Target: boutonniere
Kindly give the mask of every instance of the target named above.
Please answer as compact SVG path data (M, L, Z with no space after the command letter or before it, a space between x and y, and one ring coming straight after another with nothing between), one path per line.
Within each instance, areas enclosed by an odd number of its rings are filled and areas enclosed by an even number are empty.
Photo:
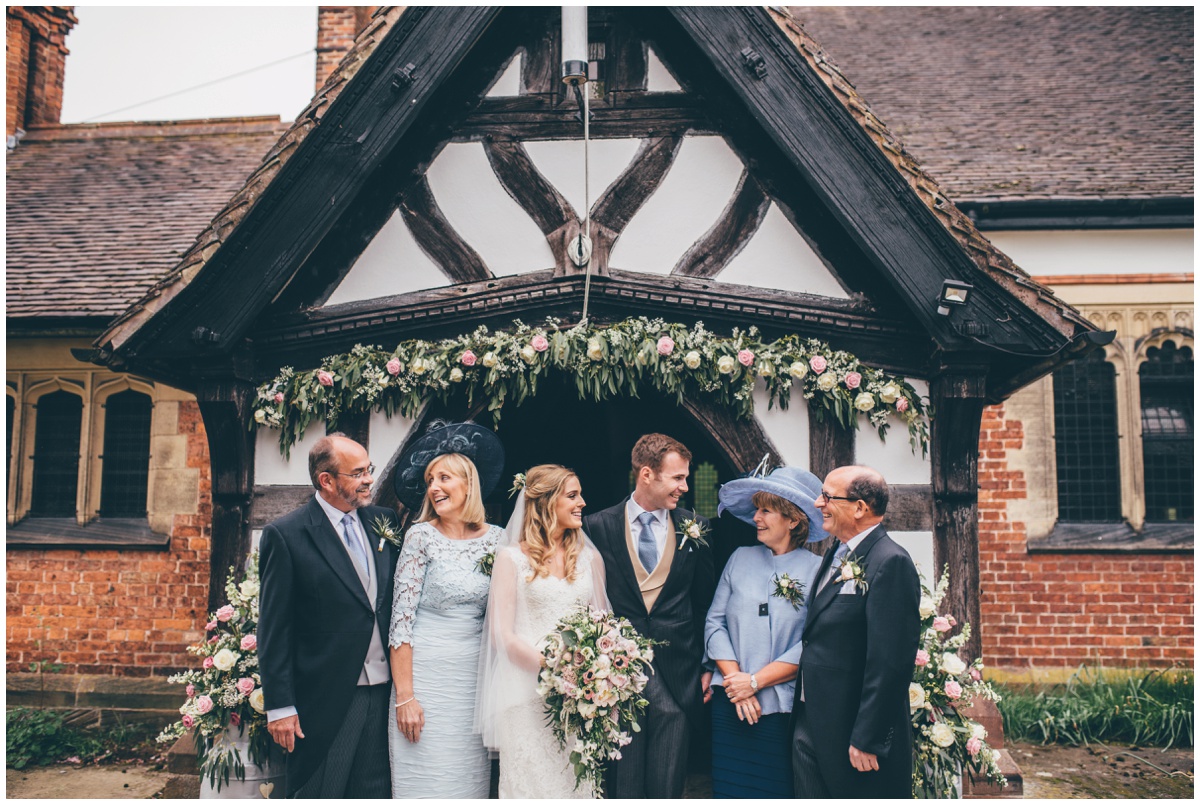
M791 604L795 610L799 610L803 603L805 588L801 582L791 579L788 574L777 574L773 577L774 589L771 595L782 598Z
M398 549L402 547L403 539L401 535L395 530L390 522L382 516L378 516L372 522L370 527L374 535L380 538L377 547L377 552L382 552L385 542L391 542Z
M677 550L682 550L686 544L691 543L698 546L708 547L708 544L704 538L708 535L709 529L695 517L682 522L678 525L677 535L680 538Z
M478 561L476 565L477 571L486 576L491 577L492 575L495 559L495 551L490 551L482 556Z
M867 592L868 584L864 570L851 551L843 560L838 570L837 581L842 583L853 581L856 589L863 593Z

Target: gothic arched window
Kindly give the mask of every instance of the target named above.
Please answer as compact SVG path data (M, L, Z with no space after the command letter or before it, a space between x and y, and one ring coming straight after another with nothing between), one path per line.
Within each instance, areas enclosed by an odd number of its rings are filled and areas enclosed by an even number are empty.
M1139 369L1146 514L1146 522L1192 522L1194 518L1194 447L1193 424L1194 396L1194 365L1192 349L1186 346L1178 347L1173 341L1166 341L1160 346L1147 349L1147 359Z
M1115 522L1121 520L1120 473L1114 367L1106 361L1103 350L1096 350L1056 371L1053 376L1055 423L1055 435L1059 520L1063 522Z

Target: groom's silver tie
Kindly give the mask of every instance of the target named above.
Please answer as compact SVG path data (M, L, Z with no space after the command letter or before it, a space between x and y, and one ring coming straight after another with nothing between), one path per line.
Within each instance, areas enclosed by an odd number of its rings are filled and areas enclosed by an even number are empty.
M651 526L655 519L652 512L644 512L636 518L641 525L637 549L639 558L643 566L649 574L653 572L658 562L658 549Z
M342 519L344 540L360 575L366 573L369 577L369 568L362 541L359 537L355 524L355 517L348 512Z

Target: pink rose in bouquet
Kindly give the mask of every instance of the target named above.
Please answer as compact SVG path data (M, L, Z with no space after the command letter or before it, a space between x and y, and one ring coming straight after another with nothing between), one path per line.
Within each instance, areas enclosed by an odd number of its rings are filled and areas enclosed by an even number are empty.
M755 356L751 350L747 349L742 349L737 354L737 361L747 368L753 364Z
M822 356L818 355L812 357L809 362L810 368L817 374L823 373L827 367L827 360Z
M662 336L657 343L657 350L660 355L666 356L670 355L674 351L675 343L669 336Z
M230 721L231 725L236 727L241 725L241 718L239 714L235 712L230 712Z
M195 719L189 714L184 714L181 719L181 721L184 727L190 729L195 725Z
M220 639L220 635L214 635L209 638L208 643L209 645L216 644Z
M212 657L205 657L202 663L202 667L207 670L214 667L214 662Z
M935 631L942 632L947 632L952 628L948 618L942 616L934 617L932 627Z
M233 618L236 613L235 607L227 604L216 610L216 619L221 622L227 622Z
M983 742L978 737L971 737L966 744L966 748L969 754L973 757L978 755L982 748Z
M390 375L397 376L400 372L401 363L398 358L392 357L385 365L385 369Z
M284 402L284 395L280 392L276 392L273 398L274 402L279 403Z
M244 695L248 696L255 688L255 683L252 678L244 677L239 679L236 685L238 691Z
M929 652L923 649L918 649L916 654L915 665L918 666L923 666L927 665L930 659L930 656Z
M321 370L317 372L317 379L321 386L330 387L333 385L333 375L327 371Z
M861 385L862 377L861 373L850 371L845 376L845 384L848 389L856 389Z
M466 350L460 357L460 362L464 365L470 367L475 365L477 361L477 357L474 352L470 350Z
M978 668L972 667L969 672L970 678L974 681L979 682L982 678L982 674Z
M952 699L957 699L961 697L963 691L961 686L956 680L951 679L946 681L944 688L946 695Z
M196 698L195 703L196 710L201 714L205 714L211 711L214 706L213 700L208 695L202 695Z
M207 623L205 627L206 631L211 631L217 628L218 623L219 622L215 619Z
M255 650L257 643L255 634L248 634L242 637L240 644L240 648L246 651Z
M536 352L543 352L547 350L549 346L549 341L541 334L533 336L530 342L530 347L531 345Z
M195 694L195 689L194 685L189 683L185 689L186 696L189 698L193 697Z

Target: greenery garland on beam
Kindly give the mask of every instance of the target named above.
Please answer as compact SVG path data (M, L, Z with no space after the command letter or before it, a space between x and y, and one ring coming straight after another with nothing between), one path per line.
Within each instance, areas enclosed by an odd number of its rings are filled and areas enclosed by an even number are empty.
M819 421L828 415L844 427L858 427L858 418L865 417L884 439L890 415L896 414L907 426L913 451L928 452L928 406L909 383L863 364L854 356L818 340L788 335L771 342L762 341L755 326L724 337L708 332L701 321L692 327L639 316L604 327L589 323L562 330L558 319L548 318L543 326L529 326L516 319L511 329L492 332L482 326L471 333L439 341L407 340L391 351L358 345L348 353L326 357L318 369L300 372L285 366L275 379L258 387L254 424L280 429L280 449L286 457L311 423L320 418L335 426L342 415L377 410L413 418L429 399L465 394L469 405L484 396L497 423L505 403L520 404L535 393L540 378L556 372L573 378L579 399L597 402L623 396L637 397L640 389L652 388L682 402L686 396L704 396L734 408L742 419L753 415L752 391L757 377L765 380L769 404L787 408L794 387L802 391Z

